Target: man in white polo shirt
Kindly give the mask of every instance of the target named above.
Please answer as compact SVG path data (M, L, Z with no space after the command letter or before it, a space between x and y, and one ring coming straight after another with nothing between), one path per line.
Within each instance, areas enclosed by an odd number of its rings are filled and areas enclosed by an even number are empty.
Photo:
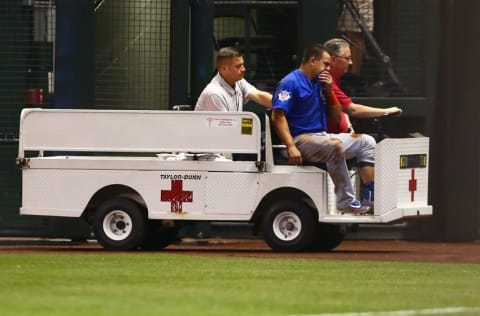
M237 50L231 47L226 47L219 50L217 56L217 68L218 72L210 82L204 89L199 97L195 107L195 111L242 111L244 106L249 100L271 109L272 97L270 93L257 89L244 78L245 71L246 71L242 54Z
M272 101L272 95L267 92L259 90L249 83L244 77L246 69L244 63L243 55L237 50L231 47L226 47L219 50L217 56L217 68L218 72L210 82L204 89L199 97L195 106L195 111L243 111L243 106L250 100L271 109ZM208 237L211 231L210 225L204 222L198 222L193 224L192 230L195 236ZM247 154L233 154L233 160L256 160Z

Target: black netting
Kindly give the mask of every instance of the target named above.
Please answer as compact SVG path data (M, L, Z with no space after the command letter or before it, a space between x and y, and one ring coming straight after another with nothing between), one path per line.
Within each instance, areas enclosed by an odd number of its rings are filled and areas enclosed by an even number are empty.
M423 96L425 92L424 42L424 23L423 18L425 14L424 4L420 1L410 0L401 1L347 0L338 0L338 22L337 27L338 35L351 43L353 64L350 72L343 79L342 86L350 96L375 97L402 96L416 97Z
M218 1L214 8L214 43L215 49L227 46L236 47L243 52L246 65L246 79L259 88L269 91L273 90L276 83L287 73L296 67L296 6L293 1L269 1L267 5L253 1L249 3Z
M169 77L170 8L170 1L127 0L104 0L97 3L95 11L96 36L95 75L96 82L95 101L97 108L162 109L167 109L168 103Z
M1 0L0 5L0 193L2 200L0 207L0 227L6 232L19 218L19 209L21 197L21 183L20 172L15 165L18 148L18 131L19 113L23 107L51 107L53 101L52 80L55 31L55 8L54 1L12 0ZM24 218L23 224L28 223Z

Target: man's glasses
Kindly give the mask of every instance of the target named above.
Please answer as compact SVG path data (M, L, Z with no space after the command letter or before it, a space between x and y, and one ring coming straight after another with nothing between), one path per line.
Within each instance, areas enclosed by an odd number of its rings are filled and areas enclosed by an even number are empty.
M352 58L353 57L348 57L335 55L335 57L341 58L349 62L353 61Z

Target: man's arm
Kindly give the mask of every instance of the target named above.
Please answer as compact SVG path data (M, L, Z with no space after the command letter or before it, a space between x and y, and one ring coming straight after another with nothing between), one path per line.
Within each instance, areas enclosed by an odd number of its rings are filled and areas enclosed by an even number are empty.
M398 116L402 114L402 109L398 108L399 107L381 108L374 107L353 103L351 103L346 110L349 115L356 118L373 118L381 116L386 115L394 114Z
M268 92L256 89L254 89L248 94L248 98L256 103L261 105L267 108L271 108L272 106L272 95Z
M384 108L386 109L380 108L372 107L364 105L353 103L351 98L349 97L343 92L334 80L332 83L332 89L335 94L340 102L342 106L342 110L353 117L360 118L373 118L381 116L388 114L392 114L401 115L402 109L396 107Z
M287 147L287 150L290 164L299 165L303 163L302 157L300 152L297 148L294 141L289 129L288 122L286 118L285 113L282 109L272 109L271 119L278 136Z
M327 101L328 111L327 116L328 114L328 120L335 124L336 124L340 123L342 114L342 108L340 103L334 93L330 91L330 92L326 91L326 97Z

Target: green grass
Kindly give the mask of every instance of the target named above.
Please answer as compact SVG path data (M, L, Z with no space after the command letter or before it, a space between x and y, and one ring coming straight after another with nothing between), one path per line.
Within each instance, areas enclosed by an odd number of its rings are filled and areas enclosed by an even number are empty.
M221 258L153 253L113 254L2 254L0 258L0 315L172 315L280 315L403 310L450 307L455 306L480 307L480 265L459 264L397 263L295 259Z

